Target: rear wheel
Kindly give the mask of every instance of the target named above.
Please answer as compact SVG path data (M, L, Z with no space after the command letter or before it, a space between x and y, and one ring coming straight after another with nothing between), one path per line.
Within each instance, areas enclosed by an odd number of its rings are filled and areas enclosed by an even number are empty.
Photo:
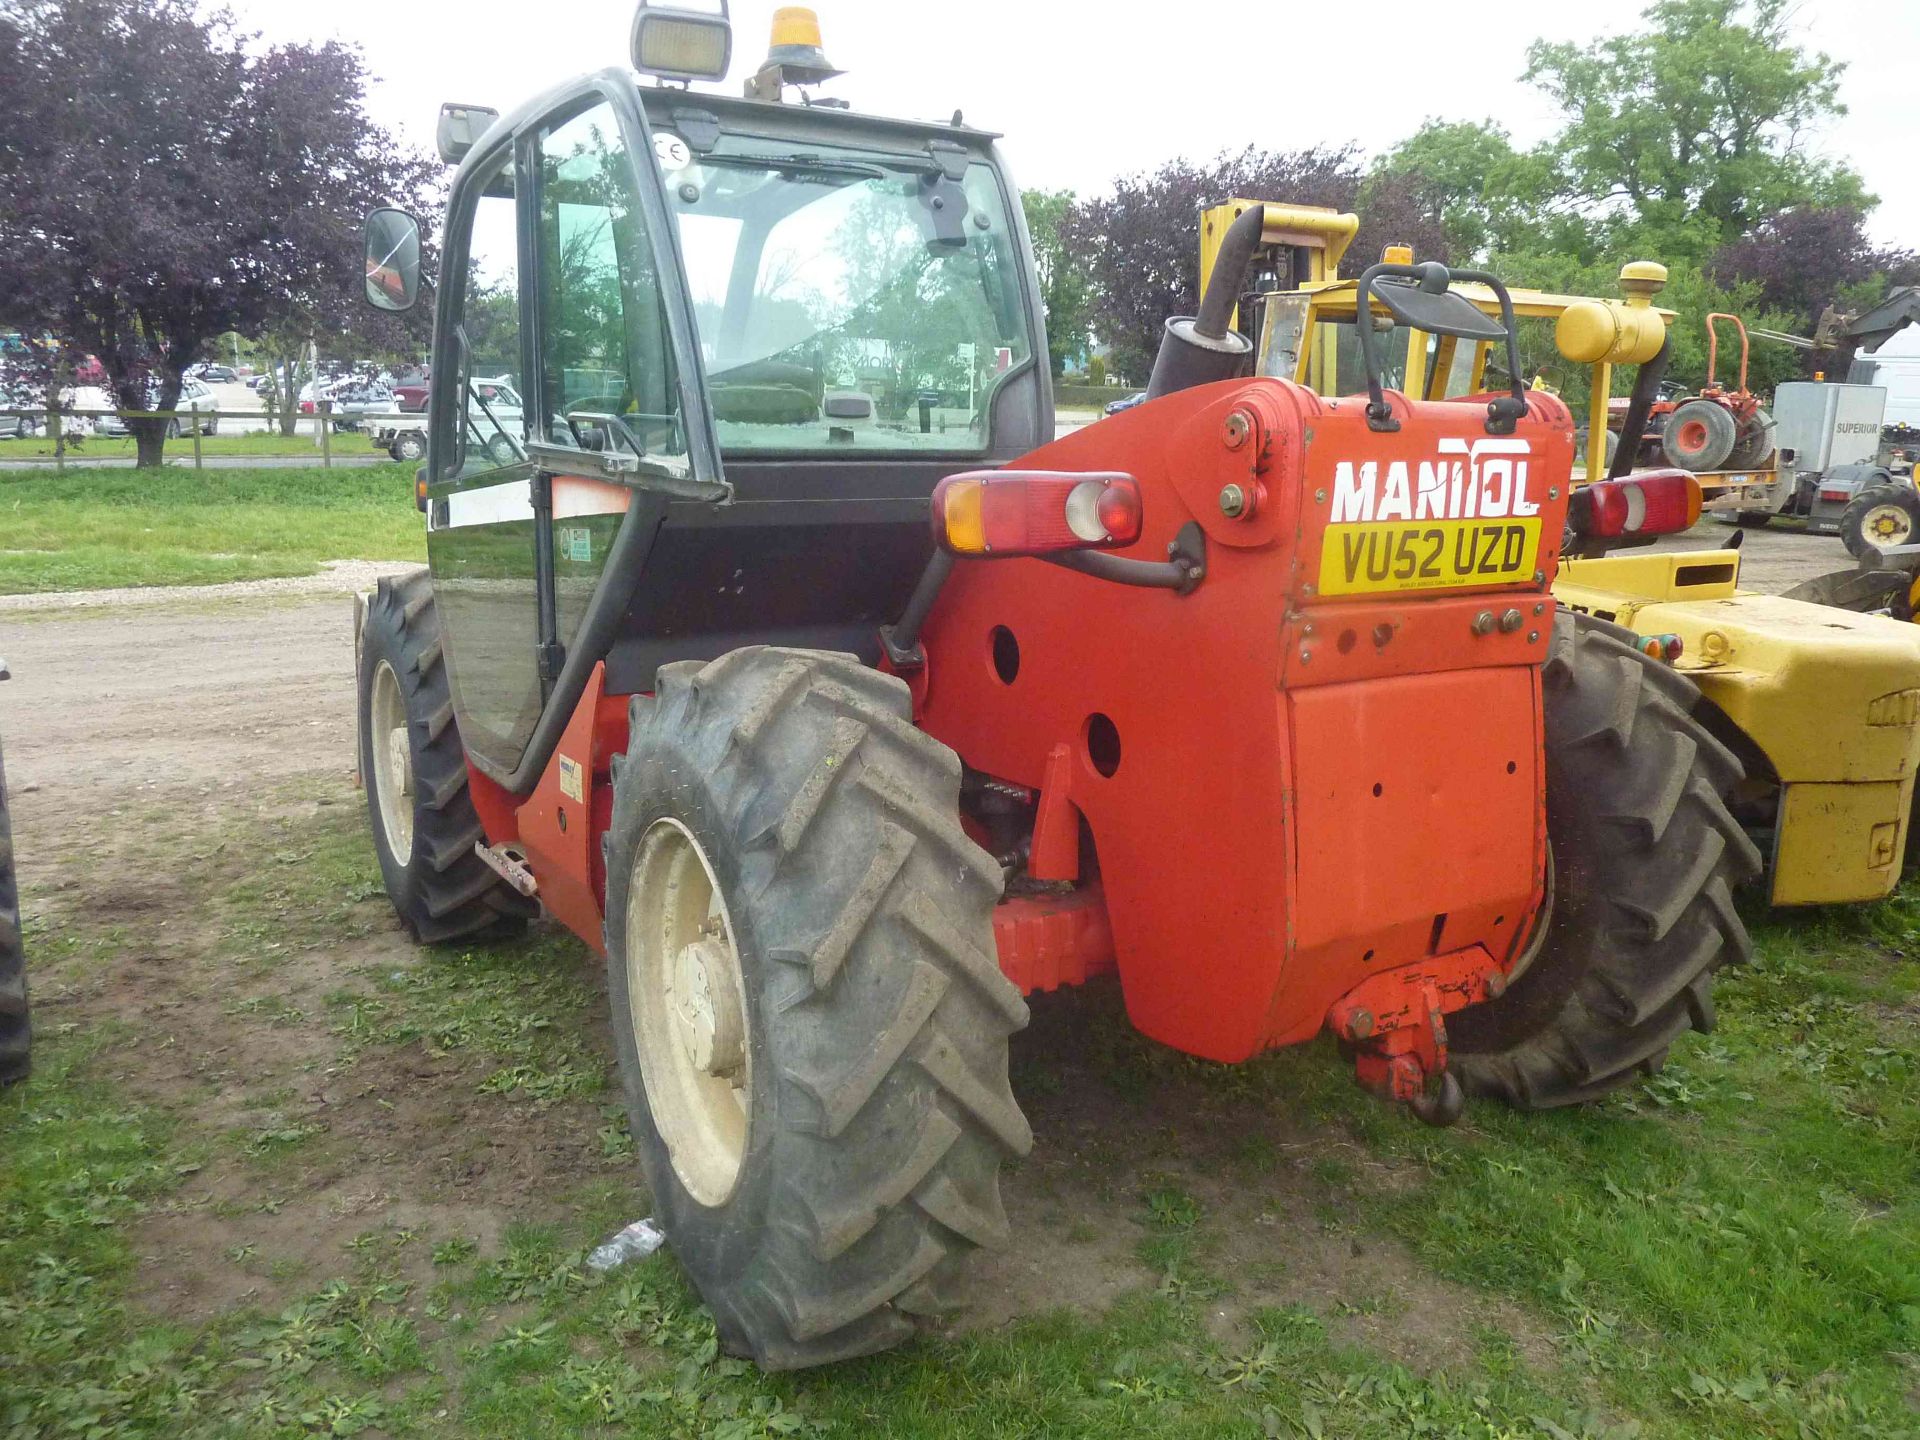
M5 791L4 762L0 759L0 1086L25 1079L30 1069L30 1034L24 958L10 822Z
M906 687L847 656L759 647L661 669L656 696L633 701L629 750L617 766L607 856L607 946L613 1033L634 1132L658 1216L679 1260L714 1314L724 1345L768 1368L794 1368L870 1353L908 1337L917 1318L946 1308L965 1253L1005 1238L998 1180L1003 1156L1027 1152L1032 1136L1008 1086L1008 1036L1026 1023L1026 1004L997 967L991 926L1001 870L960 828L958 757L912 725Z
M1890 484L1871 485L1857 493L1844 509L1839 524L1840 537L1849 554L1857 558L1867 555L1869 549L1911 544L1920 536L1920 495L1910 485Z
M1739 435L1727 462L1730 468L1738 470L1755 468L1772 455L1775 447L1775 423L1768 411L1758 407L1745 422L1739 425Z
M1660 1066L1672 1042L1690 1028L1712 1028L1711 976L1723 964L1744 962L1752 947L1732 901L1734 889L1759 873L1760 856L1730 813L1724 797L1742 774L1739 761L1692 717L1697 689L1682 676L1639 652L1629 631L1564 611L1556 617L1552 651L1543 671L1551 905L1503 996L1448 1017L1454 1069L1467 1091L1531 1110L1586 1101Z
M415 431L405 431L396 436L390 447L390 452L394 459L405 462L416 463L424 460L426 453L426 443L423 435Z
M360 763L376 850L386 887L400 917L423 943L450 941L537 914L537 903L518 894L474 852L484 833L469 792L465 756L454 717L433 595L427 572L419 571L397 579L381 578L370 602L362 635L359 674Z
M1721 405L1701 398L1680 404L1669 416L1662 433L1662 445L1672 464L1695 473L1716 470L1725 465L1734 448L1737 438L1737 425L1731 412Z

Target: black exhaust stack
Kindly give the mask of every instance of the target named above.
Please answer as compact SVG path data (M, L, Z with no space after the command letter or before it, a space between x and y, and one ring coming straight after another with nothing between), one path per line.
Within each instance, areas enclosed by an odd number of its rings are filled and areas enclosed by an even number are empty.
M1671 340L1668 336L1655 356L1640 366L1624 417L1618 448L1607 472L1607 479L1620 479L1629 473L1637 462L1651 407L1657 397L1671 358ZM1603 443L1607 418L1603 414L1588 418L1588 444Z
M1233 222L1223 240L1196 317L1168 318L1146 393L1149 400L1189 388L1236 377L1253 348L1249 338L1228 327L1264 228L1264 206L1254 204Z

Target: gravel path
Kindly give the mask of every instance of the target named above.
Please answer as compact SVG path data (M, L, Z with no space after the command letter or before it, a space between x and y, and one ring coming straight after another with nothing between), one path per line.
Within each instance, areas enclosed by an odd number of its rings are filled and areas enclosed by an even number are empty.
M257 597L344 594L372 589L379 576L402 573L418 567L415 562L344 560L322 562L321 571L314 575L191 586L159 586L25 594L0 596L0 612L61 610L160 605Z

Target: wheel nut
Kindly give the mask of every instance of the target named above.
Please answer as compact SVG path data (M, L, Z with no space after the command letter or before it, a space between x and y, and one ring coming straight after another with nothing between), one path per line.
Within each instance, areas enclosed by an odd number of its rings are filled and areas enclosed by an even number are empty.
M1523 622L1522 612L1516 608L1510 608L1501 615L1499 622L1499 629L1504 633L1511 633L1519 628Z
M1481 611L1474 618L1470 627L1473 634L1477 636L1484 636L1492 632L1496 621L1491 611Z
M1245 491L1239 484L1229 484L1219 492L1219 505L1223 515L1229 518L1236 518L1244 514L1247 508Z

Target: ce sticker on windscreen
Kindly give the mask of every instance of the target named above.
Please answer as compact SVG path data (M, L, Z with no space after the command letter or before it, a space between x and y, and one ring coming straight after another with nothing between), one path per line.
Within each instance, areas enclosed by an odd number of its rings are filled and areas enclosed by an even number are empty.
M1322 545L1319 592L1336 595L1504 584L1531 580L1538 561L1542 523L1537 502L1528 493L1531 445L1520 439L1466 440L1442 438L1435 459L1413 462L1339 461L1335 467L1331 516Z

